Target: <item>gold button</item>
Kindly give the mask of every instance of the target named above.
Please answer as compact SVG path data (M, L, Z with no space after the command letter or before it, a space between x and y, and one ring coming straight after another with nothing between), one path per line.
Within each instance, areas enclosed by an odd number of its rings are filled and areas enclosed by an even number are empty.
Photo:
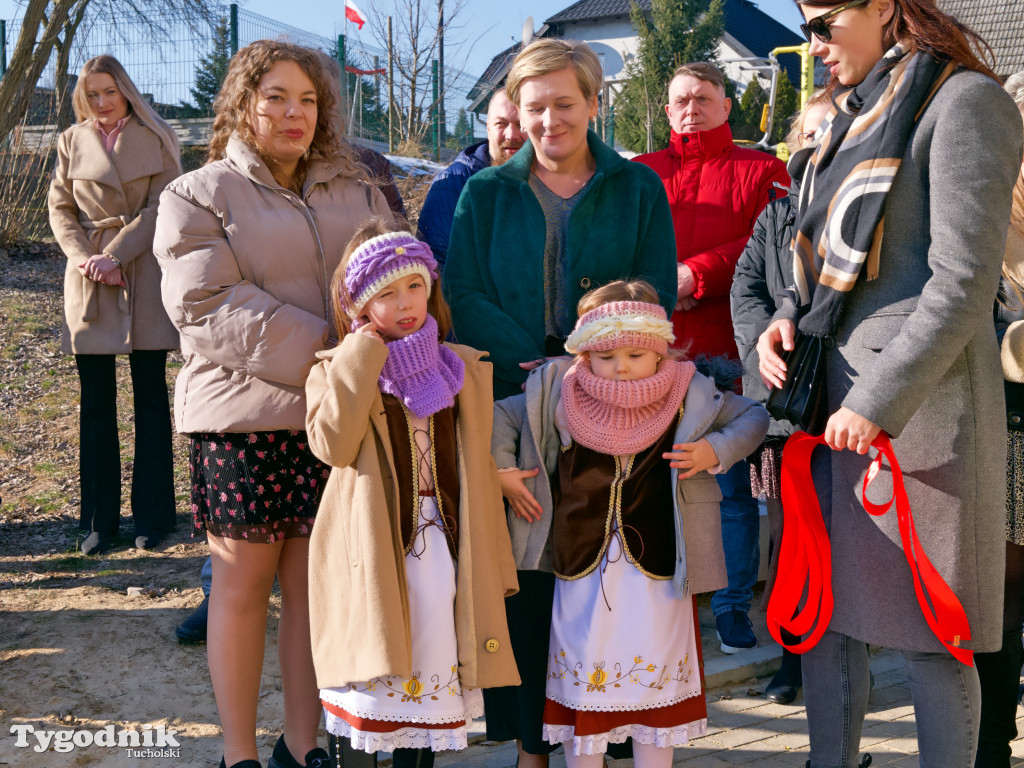
M486 641L485 646L486 650L490 653L494 653L498 651L499 647L499 642L495 639L491 638Z
M584 289L589 289L591 285L591 278L584 276L580 281L580 286Z

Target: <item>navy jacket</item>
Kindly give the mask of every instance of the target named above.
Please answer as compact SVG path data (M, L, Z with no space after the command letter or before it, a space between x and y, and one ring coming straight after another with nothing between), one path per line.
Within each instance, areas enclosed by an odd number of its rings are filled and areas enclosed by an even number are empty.
M430 246L441 270L443 270L447 255L451 230L457 204L463 188L472 175L491 165L487 139L465 148L448 167L438 173L431 184L419 217L417 236Z

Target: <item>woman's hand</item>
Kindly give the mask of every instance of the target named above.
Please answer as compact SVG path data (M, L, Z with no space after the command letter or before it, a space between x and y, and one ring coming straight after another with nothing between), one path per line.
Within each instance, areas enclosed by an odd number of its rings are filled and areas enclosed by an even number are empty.
M663 458L670 460L670 467L688 471L679 473L679 478L683 479L691 477L702 471L712 468L721 463L711 444L704 437L695 443L673 444L673 452L662 453Z
M532 494L527 490L523 482L525 478L535 477L539 472L539 467L528 470L515 470L499 471L498 475L502 493L508 500L510 506L517 517L532 523L540 520L543 509Z
M87 278L102 284L124 286L125 284L121 270L107 254L96 254L91 256L79 267Z
M756 347L759 359L759 371L764 382L769 389L776 388L782 388L786 378L786 365L779 353L784 350L793 351L796 327L792 321L787 319L781 319L772 322L758 340Z
M824 437L828 446L837 451L848 449L855 451L859 454L866 454L872 442L881 431L880 427L845 407L840 407L829 419L825 428Z

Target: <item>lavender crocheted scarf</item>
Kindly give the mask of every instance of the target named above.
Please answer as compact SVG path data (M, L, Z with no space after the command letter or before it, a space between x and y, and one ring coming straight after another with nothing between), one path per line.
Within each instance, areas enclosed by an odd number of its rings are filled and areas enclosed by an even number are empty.
M403 402L410 412L421 419L454 405L454 397L460 392L464 382L465 364L452 350L439 343L437 322L429 313L421 329L403 338L387 343L388 355L379 380L381 391L393 395Z

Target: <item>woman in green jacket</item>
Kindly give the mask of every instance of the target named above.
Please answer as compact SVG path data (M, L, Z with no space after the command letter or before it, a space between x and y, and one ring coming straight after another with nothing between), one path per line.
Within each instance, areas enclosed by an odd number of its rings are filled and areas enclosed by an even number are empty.
M494 399L519 394L529 370L548 357L565 355L564 342L575 325L577 301L591 289L619 279L644 279L656 286L661 303L670 314L677 299L675 244L671 213L661 180L647 167L624 160L587 128L597 113L597 97L603 78L600 60L586 44L546 38L528 45L517 57L506 80L506 95L518 106L521 123L530 140L505 164L483 170L471 177L460 197L453 224L443 282L459 341L489 352L494 368ZM543 768L551 747L541 736L549 632L554 584L554 574L540 570L519 570L520 594L505 600L511 640L523 685L484 691L489 739L518 740L520 768Z
M658 289L662 303L670 313L676 300L675 242L670 210L661 181L651 170L625 160L587 128L597 113L597 97L603 78L599 59L587 45L563 40L537 40L519 54L507 78L506 93L519 108L520 120L530 140L508 163L480 171L469 180L460 198L453 224L444 278L445 292L452 309L455 333L460 342L488 351L495 368L495 399L520 393L527 374L520 364L564 354L562 344L574 326L576 304L586 291L617 279L646 279Z

